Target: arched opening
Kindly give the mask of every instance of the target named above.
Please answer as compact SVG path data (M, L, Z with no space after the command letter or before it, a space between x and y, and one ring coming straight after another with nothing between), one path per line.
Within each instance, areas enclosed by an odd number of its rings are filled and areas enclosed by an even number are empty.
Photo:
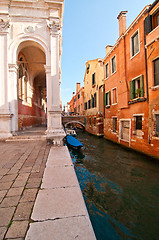
M82 123L78 121L71 121L69 122L68 122L64 124L64 128L71 127L69 128L73 127L71 128L75 127L79 128L83 130L85 130L85 125Z
M46 124L47 99L46 94L46 77L44 65L46 64L46 56L44 51L41 46L37 43L33 41L23 41L19 46L17 52L17 64L18 68L17 81L17 85L18 107L18 129L20 130L27 127L31 126L42 125Z

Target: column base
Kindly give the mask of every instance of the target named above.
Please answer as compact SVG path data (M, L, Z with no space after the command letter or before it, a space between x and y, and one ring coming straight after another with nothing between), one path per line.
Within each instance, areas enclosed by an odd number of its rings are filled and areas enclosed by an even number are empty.
M63 140L66 135L65 131L63 130L65 129L55 129L50 131L48 130L47 129L46 134L47 142L54 145L59 146L63 146Z
M12 136L12 134L10 130L11 123L11 119L12 115L10 114L1 114L0 112L0 139L3 139L8 138Z

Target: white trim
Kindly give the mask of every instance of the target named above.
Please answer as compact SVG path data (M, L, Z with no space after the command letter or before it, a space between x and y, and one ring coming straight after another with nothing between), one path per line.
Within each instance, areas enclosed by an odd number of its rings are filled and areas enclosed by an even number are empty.
M137 55L140 53L140 38L139 27L130 37L130 59L132 59ZM138 37L139 51L134 55L132 55L132 39L135 35L138 31Z
M105 65L105 79L108 79L109 77L109 63L108 61ZM106 67L108 64L108 77L106 77Z
M110 106L110 99L108 97L109 103L108 105L104 105L107 107ZM104 93L106 94L112 91L108 91Z
M112 91L112 105L117 105L118 101L117 94L117 87L113 87L115 88L112 88L111 93ZM113 90L116 89L116 101L117 102L113 103L113 98L114 100L113 95Z

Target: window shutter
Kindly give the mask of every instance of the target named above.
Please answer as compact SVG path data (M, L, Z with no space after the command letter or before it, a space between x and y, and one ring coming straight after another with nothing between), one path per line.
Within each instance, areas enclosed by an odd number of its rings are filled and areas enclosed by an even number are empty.
M106 106L106 92L104 95L104 106Z
M140 77L140 85L141 93L141 97L144 97L144 79L142 74Z
M152 27L152 16L149 15L145 18L144 23L144 29L146 36L150 31L151 33Z
M111 105L111 92L109 90L109 105Z
M85 118L85 125L87 125L87 118Z
M131 81L129 82L130 86L130 100L134 99L135 97L135 81Z

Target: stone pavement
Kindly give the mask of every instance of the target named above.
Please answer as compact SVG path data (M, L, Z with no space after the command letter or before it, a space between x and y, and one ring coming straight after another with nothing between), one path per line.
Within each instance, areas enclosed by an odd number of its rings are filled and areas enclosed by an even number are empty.
M7 240L13 239L20 240L24 239L29 226L31 213L32 213L33 206L42 181L42 178L46 163L50 148L46 143L46 141L39 141L34 141L6 142L0 142L0 240L9 239Z
M94 233L89 217L80 188L75 172L73 164L68 150L66 146L56 147L52 146L49 154L42 182L41 188L37 196L31 217L32 221L26 236L26 240L71 240L75 239L84 240L96 240Z

